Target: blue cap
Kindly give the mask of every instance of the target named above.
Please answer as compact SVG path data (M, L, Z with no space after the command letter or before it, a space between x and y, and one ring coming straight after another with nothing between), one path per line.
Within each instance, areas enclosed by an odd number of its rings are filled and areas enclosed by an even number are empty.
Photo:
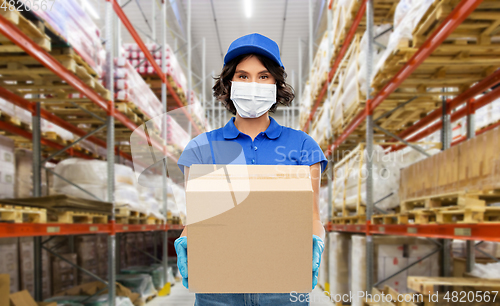
M269 58L274 61L278 64L284 69L283 65L280 58L280 52L277 43L267 37L257 33L253 33L241 37L232 42L224 58L224 66L233 59L241 55L255 53Z

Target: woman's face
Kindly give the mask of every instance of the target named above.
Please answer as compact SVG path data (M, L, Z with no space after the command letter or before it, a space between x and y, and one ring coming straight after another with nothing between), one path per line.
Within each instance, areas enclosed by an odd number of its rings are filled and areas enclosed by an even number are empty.
M254 56L249 56L240 62L237 66L232 81L235 82L254 82L264 84L275 84L276 80L260 61Z

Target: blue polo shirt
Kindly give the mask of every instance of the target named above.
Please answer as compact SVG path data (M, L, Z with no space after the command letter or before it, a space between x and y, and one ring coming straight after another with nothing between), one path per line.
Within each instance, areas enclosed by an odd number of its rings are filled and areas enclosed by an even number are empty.
M249 136L239 131L234 124L234 116L224 127L201 134L191 140L185 148L178 161L178 165L183 172L185 166L189 167L193 164L245 164L250 165L254 164L263 165L312 165L321 162L321 171L325 171L327 160L323 152L315 140L307 134L301 131L279 125L271 116L270 123L267 129L256 136L254 140Z

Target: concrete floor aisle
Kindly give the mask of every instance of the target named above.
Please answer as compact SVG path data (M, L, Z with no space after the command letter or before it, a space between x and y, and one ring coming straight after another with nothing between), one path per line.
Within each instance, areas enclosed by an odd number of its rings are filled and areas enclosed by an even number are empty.
M177 283L172 287L170 295L165 297L157 297L148 303L147 302L147 306L194 306L195 297L194 293L189 293L188 289L184 288L181 283ZM311 301L310 306L331 306L335 304L328 301L328 299L320 288L316 287L312 292L310 297Z

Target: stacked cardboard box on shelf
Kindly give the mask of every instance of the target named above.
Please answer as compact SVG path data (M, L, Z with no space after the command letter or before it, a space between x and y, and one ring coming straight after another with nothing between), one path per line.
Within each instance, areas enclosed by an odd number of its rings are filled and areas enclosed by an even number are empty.
M33 160L33 155L32 151L24 149L15 149L15 171L14 190L14 194L11 198L25 198L32 197L32 192L33 186L32 182ZM48 195L51 193L49 190L52 185L53 176L50 172L46 171L41 171L42 178L41 181L42 187L41 191L41 195L44 196Z
M20 286L20 290L27 290L34 297L34 241L32 237L20 237L19 240L19 264Z
M97 275L103 279L107 279L108 277L108 246L107 242L108 236L107 234L99 234L101 235L96 235L97 239L97 243L96 245L97 249L98 267L98 273Z
M34 297L34 241L33 237L22 237L18 239L19 261L19 270L20 290L27 290ZM46 250L42 250L42 299L49 298L52 294L51 289L51 279L49 255Z
M127 244L126 238L126 234L122 234L121 236L120 234L119 244L120 250L119 248L120 256L120 260L119 267L122 268L128 267L128 265L127 254L128 254L126 246Z
M10 198L14 197L15 170L14 145L14 141L4 136L0 136L0 198Z
M98 275L98 265L99 259L97 255L97 239L96 235L87 235L83 236L75 236L75 249L77 256L78 265L94 274ZM78 283L90 282L95 280L92 276L79 270L78 271Z
M18 238L2 238L0 241L0 274L8 274L10 278L10 292L15 292L19 291L19 287L18 260Z
M500 146L500 128L496 128L450 148L449 149L412 165L406 168L401 171L400 188L400 196L401 200L451 193L461 192L470 190L477 191L488 191L496 189L500 187L500 178L498 168L500 161L498 153Z
M77 285L77 269L68 263L56 257L52 257L52 288L53 293L57 293L71 288ZM77 254L73 253L60 254L60 256L73 263L77 265Z

